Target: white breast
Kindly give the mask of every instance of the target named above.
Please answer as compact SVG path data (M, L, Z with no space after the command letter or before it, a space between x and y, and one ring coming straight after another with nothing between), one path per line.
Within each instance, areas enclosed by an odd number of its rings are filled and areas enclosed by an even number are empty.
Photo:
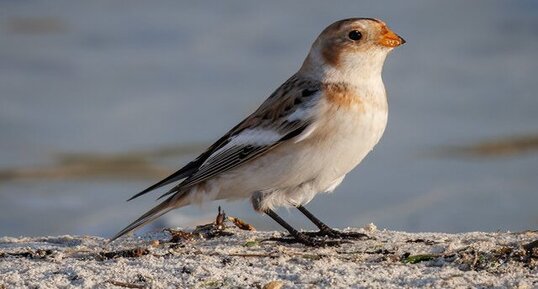
M319 171L319 177L320 187L329 186L334 180L343 176L359 164L379 141L385 129L387 122L387 114L388 112L386 99L383 94L383 98L376 98L364 99L359 106L347 109L340 108L333 114L328 114L325 123L327 132L320 133L323 140L313 150L318 151Z
M210 187L218 188L214 198L221 199L235 199L249 197L254 192L265 192L260 209L293 204L303 204L309 202L317 193L332 190L341 182L344 176L361 162L377 143L383 134L387 121L387 103L383 86L381 88L366 90L362 87L360 105L346 108L338 108L324 100L319 103L317 120L313 132L300 141L282 144L256 160L210 181Z

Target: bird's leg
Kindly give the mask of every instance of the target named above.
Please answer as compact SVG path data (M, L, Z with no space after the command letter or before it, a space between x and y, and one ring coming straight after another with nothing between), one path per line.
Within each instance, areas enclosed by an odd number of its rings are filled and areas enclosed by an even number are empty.
M265 209L265 213L275 221L287 230L294 239L295 241L303 244L307 246L316 247L332 246L340 244L337 242L335 242L318 240L312 237L308 236L303 233L298 231L290 225L279 216L275 212L270 209Z
M304 207L301 205L295 207L302 213L312 222L320 229L320 232L329 233L329 234L335 231L316 217L311 213Z
M310 233L306 233L306 235L323 236L331 237L335 238L352 239L359 239L370 238L366 235L361 233L355 232L341 232L333 229L321 221L310 212L306 208L301 205L295 207L302 213L313 223L319 228L319 232Z

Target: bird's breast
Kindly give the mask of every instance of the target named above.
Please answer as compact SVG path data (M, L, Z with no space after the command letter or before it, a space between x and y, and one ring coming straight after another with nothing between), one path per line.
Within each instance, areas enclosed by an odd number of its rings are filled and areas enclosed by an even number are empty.
M362 160L372 149L379 140L385 128L387 121L387 105L384 94L374 100L370 101L371 98L334 102L325 99L320 101L314 123L315 128L311 134L303 140L295 142L291 141L278 146L265 155L229 174L230 186L229 191L246 192L270 190L278 190L291 191L308 183L311 190L319 192L326 190L338 179L342 177L359 164Z
M359 96L353 100L352 105L344 105L337 103L327 101L325 111L318 124L319 126L311 139L314 144L313 146L312 153L319 152L312 156L319 158L324 163L320 165L320 174L327 175L323 178L332 179L337 178L347 173L360 163L365 156L370 152L380 139L385 129L387 123L388 113L387 101L383 94L378 97L362 98Z

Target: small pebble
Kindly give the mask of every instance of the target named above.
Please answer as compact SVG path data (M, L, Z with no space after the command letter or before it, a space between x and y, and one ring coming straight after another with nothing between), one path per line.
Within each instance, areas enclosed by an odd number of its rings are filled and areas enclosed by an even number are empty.
M363 227L364 230L368 232L375 232L377 230L377 226L375 224L371 223Z

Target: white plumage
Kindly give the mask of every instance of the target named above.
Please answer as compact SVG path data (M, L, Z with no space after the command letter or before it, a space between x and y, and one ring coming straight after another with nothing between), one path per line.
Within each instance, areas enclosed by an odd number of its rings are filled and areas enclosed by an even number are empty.
M154 219L171 209L215 199L225 199L229 200L251 198L254 209L261 212L269 212L272 208L282 206L301 206L311 201L317 193L333 191L343 180L346 174L361 162L379 141L387 124L388 110L386 95L381 76L382 68L387 54L395 47L404 43L403 39L392 32L380 20L365 18L340 20L326 28L315 41L300 70L281 86L251 115L220 139L195 160L169 177L133 197L137 197L161 186L178 181L182 181L163 196L171 196L120 232L114 239Z

